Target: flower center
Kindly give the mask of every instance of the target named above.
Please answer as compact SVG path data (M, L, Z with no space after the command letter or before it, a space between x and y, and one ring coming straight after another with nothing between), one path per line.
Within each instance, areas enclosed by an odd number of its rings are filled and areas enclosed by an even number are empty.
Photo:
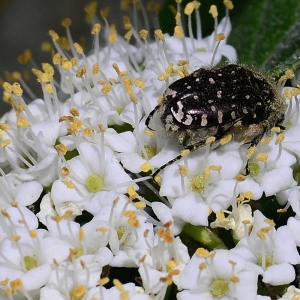
M79 300L83 299L83 298L85 294L86 289L85 287L81 285L82 286L78 286L71 290L69 294L71 300Z
M121 114L123 110L123 108L119 106L116 106L115 108L119 115L120 114Z
M248 162L248 167L249 175L252 177L258 176L260 172L260 167L258 163L251 161L253 162Z
M205 181L204 176L200 175L197 175L193 177L190 182L190 187L192 190L192 191L200 193L204 191L205 185Z
M146 155L142 152L141 156L143 156L141 157L148 160L155 156L157 152L155 147L153 147L149 145L145 145L144 148L145 153L146 151Z
M86 187L89 192L95 193L102 190L102 189L104 185L103 179L100 176L96 174L89 175L86 181Z
M227 294L228 290L229 290L229 286L227 282L223 279L217 278L211 282L211 292L213 296L218 297L222 297Z
M37 267L37 261L34 257L30 256L25 256L24 258L25 266L27 270L30 270Z
M118 239L121 240L123 236L126 232L127 231L125 227L119 227L117 230ZM121 246L122 246L126 245L129 240L129 236L127 236L121 244Z
M273 260L271 256L267 255L266 256L265 254L264 259L263 261L263 256L260 256L258 259L258 260L257 264L263 268L266 269L271 266L273 265Z

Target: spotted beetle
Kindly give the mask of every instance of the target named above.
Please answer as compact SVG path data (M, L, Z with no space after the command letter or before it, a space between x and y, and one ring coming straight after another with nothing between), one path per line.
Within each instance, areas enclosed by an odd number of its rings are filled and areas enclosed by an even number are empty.
M174 82L165 90L162 103L157 105L150 113L146 120L146 125L150 130L149 122L156 112L159 116L166 132L175 136L178 140L179 147L192 151L204 145L208 137L215 137L215 144L228 134L232 135L234 139L256 145L267 131L284 121L286 105L277 85L273 80L243 65L229 64L220 68L200 68L189 75ZM167 166L183 157L179 155L153 172L153 178Z

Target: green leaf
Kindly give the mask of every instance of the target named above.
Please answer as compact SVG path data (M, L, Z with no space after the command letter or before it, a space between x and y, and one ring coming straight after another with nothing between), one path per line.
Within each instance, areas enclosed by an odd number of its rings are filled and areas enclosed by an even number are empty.
M278 0L253 0L249 1L240 1L234 9L231 14L231 18L233 27L228 43L234 46L238 52L238 56L241 61L261 67L265 69L269 69L273 68L279 64L293 61L299 56L300 52L300 4L299 0L288 0L284 1Z

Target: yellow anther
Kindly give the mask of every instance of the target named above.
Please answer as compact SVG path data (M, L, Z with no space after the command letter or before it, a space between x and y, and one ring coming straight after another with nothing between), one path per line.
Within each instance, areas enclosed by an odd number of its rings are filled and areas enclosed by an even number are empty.
M53 56L52 61L54 65L56 65L60 64L61 59L61 55L58 53L57 53Z
M101 132L105 132L106 130L104 126L102 125L104 124L98 124L98 127Z
M83 134L85 137L90 137L92 133L92 129L87 127L85 129L84 127Z
M216 218L220 220L221 219L225 219L225 214L223 212L219 212L216 214Z
M61 144L59 144L55 146L55 148L57 151L59 155L64 155L62 156L66 155L66 154L68 150L68 149L65 145Z
M78 61L77 58L74 57L70 59L70 63L71 62L73 67L78 65Z
M7 83L9 82L4 82L3 84L3 88L4 88L6 92L11 93L12 92L12 88L11 84Z
M124 36L124 38L128 41L131 39L132 35L133 34L131 30L127 32Z
M85 5L84 10L89 16L94 16L97 10L97 5L98 5L97 1L91 1L91 2Z
M111 43L113 43L117 41L117 32L114 24L113 23L110 27L110 34L108 38L108 41Z
M191 15L195 8L194 4L193 2L189 2L186 6L184 10L184 13L187 15Z
M62 180L62 182L68 187L66 188L73 189L75 185L74 184L71 180Z
M183 150L182 150L180 154L181 154L182 157L186 156L190 154L190 150L186 149L185 149Z
M165 97L161 96L157 99L157 104L162 104L164 100L164 98Z
M220 140L220 144L223 145L224 145L231 141L232 140L232 136L233 135L229 134L227 135Z
M77 132L81 129L83 124L81 120L76 119L68 128L68 131L73 134Z
M121 73L121 72L118 65L115 63L112 64L112 65L115 70L119 76Z
M117 279L114 279L113 282L114 286L120 291L124 290L123 289L123 286L121 282Z
M215 36L215 40L218 42L219 42L225 39L225 37L224 33L219 33Z
M110 92L112 88L111 84L107 83L103 86L103 87L101 91L103 93L106 95Z
M286 70L284 75L282 75L278 81L278 83L280 83L286 80L293 78L295 76L293 70L289 70L291 69L287 70Z
M42 70L43 68L44 72L49 74L54 75L54 68L48 63L43 63L42 66Z
M214 18L216 18L218 15L218 13L216 5L211 5L209 12L212 16Z
M109 282L111 280L107 277L105 277L99 280L98 281L99 285L103 286Z
M58 34L54 31L53 30L49 30L49 34L53 41L57 41L59 38Z
M218 165L213 165L209 166L209 169L214 171L218 171L222 170L222 166Z
M249 160L258 150L257 147L253 146L249 148L247 152L246 156Z
M54 77L50 74L48 73L44 73L40 72L42 73L37 73L39 74L38 79L38 81L43 82L50 82L53 78Z
M99 33L101 29L101 25L98 23L94 24L94 25L91 31L92 34L98 34Z
M73 122L74 121L74 117L70 116L63 116L59 118L59 122L68 121Z
M135 85L141 89L144 89L146 86L145 82L140 78L137 78L135 81Z
M4 148L10 144L11 140L9 139L4 139L6 140L2 140L1 144L1 148Z
M17 57L19 63L23 64L27 64L31 61L32 57L32 53L30 49L25 49L23 53Z
M266 153L260 152L262 153L258 153L256 157L257 160L263 162L267 162L268 156L268 154Z
M202 248L198 248L196 251L196 254L200 257L206 257L210 254L209 253L206 249Z
M78 54L82 55L83 51L82 47L77 43L74 43L74 45L75 49Z
M141 171L146 172L147 172L154 169L154 168L149 162L145 162L147 163L142 164L140 168L141 168Z
M180 66L184 66L189 64L189 61L187 60L178 60L177 65Z
M161 74L158 78L158 80L163 81L167 80L170 76L172 74L168 73L163 73L165 74Z
M105 8L104 8L100 10L100 14L103 19L106 19L109 13L109 8L107 7Z
M209 136L206 140L205 144L208 145L214 142L216 138L212 136L210 138Z
M77 117L80 115L79 110L76 108L72 108L71 107L70 112L72 115L72 116Z
M210 169L211 168L208 167L204 168L204 172L203 176L205 181L208 181L209 179L210 173Z
M183 31L181 26L177 25L176 27L175 25L174 32L174 36L175 36L181 39L182 37L183 39L184 34L183 36Z
M165 37L163 33L162 34L162 30L155 30L154 33L154 35L156 39L160 39L161 41L165 42Z
M179 165L179 170L180 174L182 177L186 177L187 175L187 168L183 165Z
M139 34L142 39L146 40L147 39L148 31L146 30L140 30Z
M242 181L246 180L246 176L241 174L238 174L235 178L238 182L242 182Z
M15 95L20 96L23 94L23 91L20 85L20 84L15 82L12 86L12 91Z
M46 83L45 89L49 94L53 94L53 87L49 82L47 85Z
M61 170L61 174L62 174L66 176L70 174L70 172L68 168L66 167L62 167Z
M272 127L270 131L272 132L279 133L280 133L281 130L280 127L273 127L273 129Z
M149 136L153 138L154 137L154 133L151 131L146 129L145 131L144 129L144 133Z
M179 24L180 26L181 20L181 14L180 13L176 13L175 19L177 27Z
M125 30L132 30L132 26L130 20L131 19L127 16L123 16L123 21Z
M70 61L66 61L62 64L61 68L62 66L62 69L68 71L66 70L70 70L73 66L71 62Z
M273 136L269 136L271 137L263 138L262 138L260 142L261 142L262 145L267 145L273 140Z
M20 128L25 128L29 126L29 123L27 119L25 118L19 118L17 121L17 127Z
M232 10L234 6L233 5L232 1L228 0L224 0L223 3L227 9L228 9Z
M21 74L20 73L15 71L14 73L13 71L12 75L11 73L13 80L18 81L20 81L21 77Z
M266 218L265 220L264 218L264 222L265 222L270 225L274 227L276 226L276 223L271 219Z
M284 139L285 138L284 133L283 135L282 133L278 135L275 143L277 145L281 143Z
M62 21L62 26L67 27L69 27L70 26L72 22L71 19L67 18L64 18Z

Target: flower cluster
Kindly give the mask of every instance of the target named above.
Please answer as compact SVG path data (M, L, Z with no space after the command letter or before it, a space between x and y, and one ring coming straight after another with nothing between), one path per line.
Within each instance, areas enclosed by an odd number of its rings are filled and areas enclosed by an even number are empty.
M54 45L53 64L43 63L42 70L32 69L42 87L44 99L35 99L26 105L23 94L24 85L4 83L4 98L14 109L3 116L0 125L1 152L0 159L0 209L0 299L142 299L166 299L172 285L179 299L272 299L267 296L260 296L257 290L260 275L265 286L289 285L295 280L295 265L300 264L300 257L296 247L300 245L299 231L300 223L300 189L296 180L300 150L298 89L285 87L287 109L283 134L277 126L254 147L232 140L213 150L210 143L168 166L158 174L158 185L150 175L157 169L180 154L176 139L166 134L157 118L151 121L152 132L145 124L146 119L171 83L200 67L219 63L222 57L231 62L238 61L235 49L226 42L232 26L227 11L233 8L231 1L225 0L227 15L218 23L218 9L212 4L210 11L215 23L214 30L210 36L202 37L198 1L191 1L183 10L188 22L188 35L184 33L178 0L174 37L155 29L153 38L147 21L140 31L136 17L138 12L145 13L142 2L132 1L133 25L128 17L124 17L125 37L119 36L114 25L108 25L105 9L101 11L101 20L97 22L95 1L85 7L93 24L94 48L91 54L85 55L81 46L71 40L69 19L63 20L68 39L63 42L53 30L49 32ZM259 210L253 212L250 203L275 194L279 203L285 206L281 214L291 207L295 215L279 228ZM123 284L118 278L124 268L137 270L138 282L131 280ZM229 246L213 230L231 230L236 245ZM291 286L282 299L293 299L299 295L299 290ZM191 237L201 244L196 251L188 242L183 242L183 236ZM197 35L193 35L191 15L195 14ZM100 34L107 41L106 46L100 47L99 40ZM146 8L153 14L157 8L153 3ZM226 37L220 41L215 39L221 32ZM123 6L130 5L124 0ZM60 73L60 83L56 77Z

